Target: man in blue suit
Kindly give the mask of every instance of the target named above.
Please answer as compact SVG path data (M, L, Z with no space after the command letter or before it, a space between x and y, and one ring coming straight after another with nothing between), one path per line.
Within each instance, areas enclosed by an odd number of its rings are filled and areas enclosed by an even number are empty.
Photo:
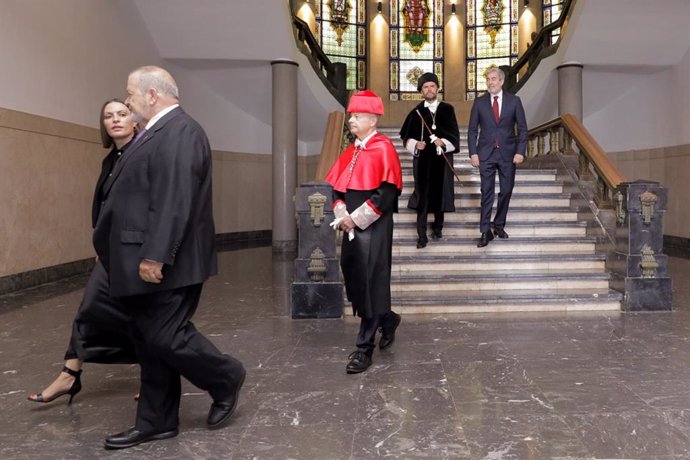
M471 111L468 130L468 145L472 165L479 168L481 180L481 208L480 225L481 237L477 247L485 247L496 236L500 238L509 238L504 229L515 178L516 165L521 163L524 159L528 139L526 117L520 98L502 90L505 77L504 71L492 65L485 73L488 92L475 99ZM496 213L491 223L491 215L495 192L495 180L497 172L499 176L500 186Z

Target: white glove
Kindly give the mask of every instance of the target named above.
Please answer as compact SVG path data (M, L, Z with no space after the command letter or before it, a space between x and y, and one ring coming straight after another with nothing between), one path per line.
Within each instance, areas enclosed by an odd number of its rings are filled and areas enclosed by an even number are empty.
M338 230L340 224L344 218L340 217L341 218L336 218L329 224L334 230ZM348 237L349 241L351 241L355 238L355 234L354 229L353 229L348 232Z
M443 148L440 146L436 146L436 153L439 157L440 156L443 154Z

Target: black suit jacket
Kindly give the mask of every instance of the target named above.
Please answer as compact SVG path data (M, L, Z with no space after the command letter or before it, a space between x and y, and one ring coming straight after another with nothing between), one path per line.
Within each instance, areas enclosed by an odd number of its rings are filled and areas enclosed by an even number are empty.
M114 166L117 160L119 149L113 148L104 158L102 161L102 168L98 179L96 183L92 205L92 228L95 228L100 211L101 205L103 198L102 188Z
M122 147L122 149L117 149L114 145L110 152L106 155L102 161L102 165L100 174L96 183L92 205L92 228L95 228L99 214L100 214L101 203L104 197L103 190L104 185L110 176L114 166L120 156L120 152L122 152L131 145L131 141Z
M212 214L211 151L206 135L199 124L178 107L161 118L142 138L132 144L114 166L112 174L103 185L100 213L94 231L94 247L109 276L111 296L118 297L143 294L201 283L217 271L214 222ZM139 276L138 267L143 258L164 263L162 284L145 283Z
M493 114L491 94L487 92L475 100L472 106L468 128L468 144L470 156L474 154L478 154L480 161L488 159L497 140L501 148L500 150L503 160L510 162L515 154L525 155L528 141L527 124L524 109L519 97L503 90L503 98L499 121L496 122ZM517 126L517 137L515 132Z

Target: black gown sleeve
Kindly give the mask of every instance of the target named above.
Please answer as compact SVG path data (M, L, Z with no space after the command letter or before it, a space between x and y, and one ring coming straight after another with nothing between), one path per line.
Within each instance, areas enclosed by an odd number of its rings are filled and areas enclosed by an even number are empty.
M399 192L396 186L387 182L382 182L378 188L373 193L369 199L374 206L383 214L393 212L397 210L397 200Z

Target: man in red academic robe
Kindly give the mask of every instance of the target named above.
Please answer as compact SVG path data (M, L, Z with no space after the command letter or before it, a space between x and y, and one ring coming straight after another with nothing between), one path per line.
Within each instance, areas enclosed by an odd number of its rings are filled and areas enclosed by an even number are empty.
M351 116L348 121L350 131L358 138L341 155L326 176L326 181L333 186L333 204L335 219L331 225L344 231L341 255L341 263L348 300L352 303L353 313L361 318L360 328L356 342L357 350L350 354L346 370L348 374L364 372L371 364L377 330L381 329L380 350L389 347L395 339L395 332L401 320L401 316L391 311L390 287L393 233L393 212L397 212L397 201L402 189L402 177L399 157L390 139L376 131L378 121L383 112L383 101L373 92L366 90L353 95L347 109Z

